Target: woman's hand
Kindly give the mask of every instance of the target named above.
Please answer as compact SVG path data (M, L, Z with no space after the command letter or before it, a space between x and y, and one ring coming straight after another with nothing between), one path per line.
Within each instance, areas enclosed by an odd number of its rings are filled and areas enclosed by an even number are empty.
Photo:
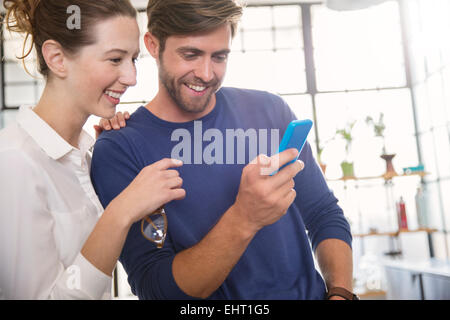
M138 221L149 214L153 212L165 204L173 200L180 200L184 198L186 194L185 190L181 188L183 182L177 170L169 169L182 166L182 161L174 159L165 158L142 169L129 186L125 189L112 201L110 205L114 203L114 206L118 206L119 210L113 210L120 213L122 217L126 218L128 223L131 224Z
M96 131L96 139L98 138L101 133L105 130L108 131L112 129L117 130L121 128L126 126L126 122L130 117L130 115L128 111L123 112L125 113L119 112L118 111L114 117L110 119L106 119L102 118L99 123L98 125L94 125L95 133Z

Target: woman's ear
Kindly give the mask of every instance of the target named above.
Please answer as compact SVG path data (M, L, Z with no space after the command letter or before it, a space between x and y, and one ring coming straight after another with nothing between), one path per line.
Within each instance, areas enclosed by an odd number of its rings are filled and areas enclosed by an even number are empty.
M61 78L65 78L67 74L66 61L66 57L61 45L57 41L51 40L46 40L42 46L42 53L45 61L48 67L53 74Z
M154 35L149 32L146 32L145 36L144 34L144 42L147 49L151 56L158 61L159 59L159 51L160 45L159 41Z

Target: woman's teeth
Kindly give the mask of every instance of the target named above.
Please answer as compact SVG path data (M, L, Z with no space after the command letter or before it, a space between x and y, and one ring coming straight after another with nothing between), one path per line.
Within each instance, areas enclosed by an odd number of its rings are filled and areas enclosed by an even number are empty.
M193 90L197 92L201 92L205 90L207 88L203 86L198 86L187 84L188 87Z
M113 92L113 91L106 90L105 93L111 97L116 99L120 99L120 98L122 95L122 93Z

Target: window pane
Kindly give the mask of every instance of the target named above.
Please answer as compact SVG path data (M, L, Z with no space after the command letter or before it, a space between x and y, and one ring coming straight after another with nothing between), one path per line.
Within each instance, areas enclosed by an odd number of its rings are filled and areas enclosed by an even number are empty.
M4 43L4 55L5 59L13 61L16 61L16 57L21 55L22 51L23 40L19 39L15 40L6 40Z
M308 119L313 120L313 113L311 95L286 95L282 97L290 107L293 112L298 119ZM316 141L314 128L312 128L308 136L307 140L310 144L312 148L314 154L316 155L316 147L315 141Z
M286 49L293 48L298 48L302 47L303 41L301 30L297 27L298 28L277 29L275 32L275 44L276 48Z
M29 75L35 76L37 81L44 81L42 76L39 74L35 68L35 61L26 61L26 67L29 73L25 70L23 64L20 62L8 62L4 64L5 68L5 80L6 84L13 82L28 82L32 83L36 80Z
M150 56L139 59L136 64L137 72L137 85L133 87L129 87L121 100L125 102L134 101L149 101L155 96L158 89L158 71L156 63L154 59Z
M437 178L437 174L436 161L435 156L436 156L432 132L426 132L420 135L420 141L422 153L422 157L423 163L425 167L425 171L429 173L425 178L426 181L432 181Z
M426 183L426 193L427 201L426 201L428 209L428 213L427 217L429 221L430 228L436 228L442 230L444 226L442 224L441 209L440 205L438 183L435 182L431 183Z
M272 67L275 77L272 81L276 86L276 91L279 93L299 93L306 92L306 83L304 59L302 50L280 50L275 53L276 58L271 67Z
M272 25L272 13L270 7L247 7L244 11L241 21L241 26L245 29L270 29Z
M235 36L232 40L232 44L231 48L232 52L235 51L241 51L243 48L242 43L243 39L241 29L238 29L238 30L235 35Z
M244 42L245 50L271 50L274 48L272 32L269 30L256 30L254 31L245 31L244 36Z
M436 158L440 177L450 177L450 139L447 127L443 126L441 127L435 128L433 133L435 141L435 146L438 153ZM450 192L448 195L450 196Z
M291 27L295 26L299 28L301 25L301 10L300 6L296 5L290 6L277 6L273 7L274 26L279 27Z
M304 94L306 95L288 95L282 96L282 97L290 107L298 119L309 119L313 120L313 114L311 97L312 96Z
M441 190L443 197L443 202L445 217L446 226L445 227L446 230L450 230L450 197L448 196L450 193L450 179L447 179L440 182Z
M431 121L428 102L427 86L423 83L415 86L413 91L417 107L416 109L419 131L424 132L430 130L431 126Z
M444 94L443 92L445 105L445 110L447 121L447 123L450 123L450 60L442 72L443 82L443 86Z
M35 94L35 89L33 85L26 86L5 86L5 100L6 106L11 107L15 107L23 105L34 105L38 99Z
M404 72L403 52L401 45L401 36L398 12L398 6L396 2L389 2L382 5L372 7L368 9L345 12L339 12L328 9L323 6L313 6L312 15L314 52L317 71L317 86L320 91L404 86L406 84Z
M1 112L0 113L0 129L1 129L7 126L15 121L18 113L18 110L14 110L12 109L10 110L4 110Z
M427 82L428 98L428 105L432 107L429 110L433 126L437 126L446 124L446 117L445 104L443 92L443 85L442 78L440 73L437 73L432 76L428 78Z
M4 74L5 96L4 107L17 107L23 105L32 105L36 104L43 89L44 78L37 72L36 63L36 57L34 48L25 60L25 64L28 72L24 70L23 62L18 60L17 57L22 55L24 37L17 33L6 32L4 32L5 39L3 44L4 46L4 57L5 61L4 68ZM29 45L27 45L25 49L29 50ZM14 82L18 85L13 85Z
M225 85L262 90L280 93L301 93L306 91L306 84L303 54L302 50L281 50L276 52L270 51L260 51L241 53L243 52L233 52L230 57Z
M439 1L433 1L432 6L427 2L422 1L420 6L422 18L421 20L421 24L423 35L422 39L426 57L427 73L432 73L439 69L443 64L442 54L443 42L446 43L448 38L448 30L450 30L450 25L448 17L450 10L448 1L437 0Z

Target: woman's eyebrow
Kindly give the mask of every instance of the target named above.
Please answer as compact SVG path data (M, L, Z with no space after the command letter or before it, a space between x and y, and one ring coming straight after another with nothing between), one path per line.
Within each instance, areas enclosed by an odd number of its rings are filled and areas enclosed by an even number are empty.
M116 48L108 50L105 54L107 54L115 52L119 53L126 54L129 52L127 51L122 49Z

